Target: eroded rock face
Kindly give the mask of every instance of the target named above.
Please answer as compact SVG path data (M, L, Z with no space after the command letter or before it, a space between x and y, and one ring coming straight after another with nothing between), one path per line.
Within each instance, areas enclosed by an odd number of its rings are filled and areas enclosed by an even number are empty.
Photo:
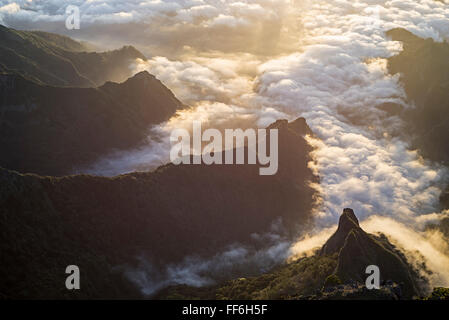
M359 226L359 222L352 209L346 208L340 218L338 229L330 238L321 249L321 256L338 254L338 261L336 269L334 273L345 283L352 281L359 281L364 283L368 275L365 272L367 267L371 265L379 266L381 281L392 280L402 285L404 290L404 297L411 297L418 294L418 290L415 282L412 276L412 269L407 262L404 256L384 237L378 237L367 233Z

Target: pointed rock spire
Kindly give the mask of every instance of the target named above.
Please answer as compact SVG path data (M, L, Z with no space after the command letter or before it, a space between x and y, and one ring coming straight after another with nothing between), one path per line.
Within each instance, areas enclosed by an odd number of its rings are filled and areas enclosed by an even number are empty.
M323 247L321 251L321 255L332 254L338 251L342 248L349 233L354 229L360 229L359 222L352 209L348 208L345 208L341 216L340 216L338 228L336 232L332 235Z

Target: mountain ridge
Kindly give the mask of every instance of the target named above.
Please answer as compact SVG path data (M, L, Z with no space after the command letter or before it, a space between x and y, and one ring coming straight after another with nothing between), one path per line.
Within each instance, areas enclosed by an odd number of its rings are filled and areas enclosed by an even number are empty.
M90 164L113 150L126 150L137 146L145 141L150 126L166 121L179 110L186 108L169 89L153 76L144 71L119 84L110 82L96 88L55 87L36 83L16 74L0 73L0 91L2 95L0 102L0 166L17 171L59 176L72 173L75 168Z
M5 71L9 73L16 73L38 83L56 86L85 87L92 87L99 86L109 80L120 82L131 76L130 64L138 58L146 60L145 56L132 46L125 46L120 49L100 53L92 52L84 45L68 37L56 34L38 31L24 31L12 29L0 25L0 71Z
M449 42L436 42L431 38L423 39L414 35L408 31L400 28L391 30L387 33L393 40L403 42L403 52L388 59L388 69L391 75L398 74L410 102L414 107L402 111L400 116L405 120L407 133L411 138L414 147L418 148L425 157L435 161L441 162L446 165L449 163L449 153L444 139L439 138L449 135L449 117L447 116L449 109L449 63L447 58L449 54Z

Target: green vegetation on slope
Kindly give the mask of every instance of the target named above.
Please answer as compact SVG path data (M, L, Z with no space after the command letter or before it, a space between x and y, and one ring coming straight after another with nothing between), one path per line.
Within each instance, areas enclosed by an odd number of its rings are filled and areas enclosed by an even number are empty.
M406 121L408 133L412 136L415 147L419 148L425 157L438 161L449 164L449 148L447 144L447 138L449 134L449 44L445 42L439 43L429 39L422 39L403 29L393 29L387 33L392 39L403 43L403 50L400 54L389 59L388 66L390 73L394 74L399 73L401 82L404 86L407 96L416 107L404 112L403 116Z
M435 287L432 293L428 298L428 299L433 300L449 300L449 288L437 287L436 289Z

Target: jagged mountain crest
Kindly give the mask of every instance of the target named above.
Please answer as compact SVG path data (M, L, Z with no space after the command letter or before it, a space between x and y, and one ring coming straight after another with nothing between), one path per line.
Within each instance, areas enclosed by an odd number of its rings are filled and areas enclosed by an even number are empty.
M0 102L0 149L0 166L21 172L60 176L73 173L75 168L87 166L114 150L126 150L137 146L145 141L149 127L167 120L179 110L185 107L168 88L148 72L144 71L122 83L109 83L97 88L67 88L44 85L28 80L17 74L0 74L0 91L2 95Z

